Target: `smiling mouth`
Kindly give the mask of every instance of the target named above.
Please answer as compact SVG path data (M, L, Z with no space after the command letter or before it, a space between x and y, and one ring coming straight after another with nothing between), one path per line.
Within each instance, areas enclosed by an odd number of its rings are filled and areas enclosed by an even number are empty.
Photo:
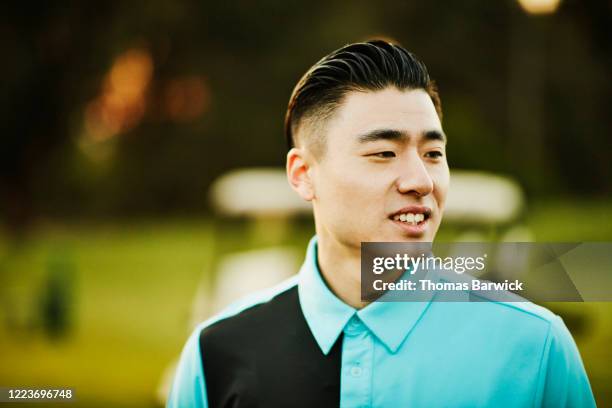
M398 213L390 217L393 221L398 221L407 225L417 226L422 224L426 221L431 217L431 210L423 210L425 211L411 212L404 212Z

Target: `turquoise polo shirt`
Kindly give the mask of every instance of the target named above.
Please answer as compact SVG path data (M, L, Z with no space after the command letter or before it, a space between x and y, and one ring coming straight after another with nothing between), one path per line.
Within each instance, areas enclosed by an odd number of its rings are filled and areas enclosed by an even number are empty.
M434 294L419 302L373 302L359 311L347 305L334 295L325 283L317 266L317 237L310 241L305 261L298 275L275 287L248 297L196 328L183 349L167 403L167 407L249 406L432 407L595 407L595 401L576 344L560 317L544 308L528 302L439 302Z

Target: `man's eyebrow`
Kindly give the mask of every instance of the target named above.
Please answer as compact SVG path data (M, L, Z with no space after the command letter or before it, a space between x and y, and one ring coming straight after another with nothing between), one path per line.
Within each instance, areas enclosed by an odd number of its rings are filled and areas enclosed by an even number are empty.
M401 141L409 137L407 132L395 129L375 129L358 136L358 143L366 143L381 140ZM424 131L422 135L425 140L430 141L440 141L446 144L446 135L441 131L435 130Z
M429 141L440 141L444 143L446 143L446 135L442 132L438 130L431 130L423 133L423 138Z
M408 135L406 133L398 130L392 129L374 129L376 130L369 131L357 137L360 144L361 143L365 143L372 142L380 140L386 140L397 141L405 139Z

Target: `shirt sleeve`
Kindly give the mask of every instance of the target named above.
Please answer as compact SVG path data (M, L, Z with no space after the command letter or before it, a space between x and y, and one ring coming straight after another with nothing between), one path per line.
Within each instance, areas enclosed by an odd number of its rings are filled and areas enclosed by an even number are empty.
M552 321L543 356L540 377L540 398L542 407L570 407L575 408L596 407L594 398L586 372L577 347L569 331L560 317L555 316Z
M206 408L208 407L199 341L201 327L198 327L191 335L183 349L179 362L177 366L173 382L168 398L166 408Z

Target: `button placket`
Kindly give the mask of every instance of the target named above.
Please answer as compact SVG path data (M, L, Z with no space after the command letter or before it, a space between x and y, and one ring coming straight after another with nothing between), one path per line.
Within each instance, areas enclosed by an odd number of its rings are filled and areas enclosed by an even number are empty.
M363 323L355 316L354 316L345 327L344 332L342 354L341 383L341 407L353 407L357 406L364 407L370 406L371 402L372 367L373 343L373 338Z

